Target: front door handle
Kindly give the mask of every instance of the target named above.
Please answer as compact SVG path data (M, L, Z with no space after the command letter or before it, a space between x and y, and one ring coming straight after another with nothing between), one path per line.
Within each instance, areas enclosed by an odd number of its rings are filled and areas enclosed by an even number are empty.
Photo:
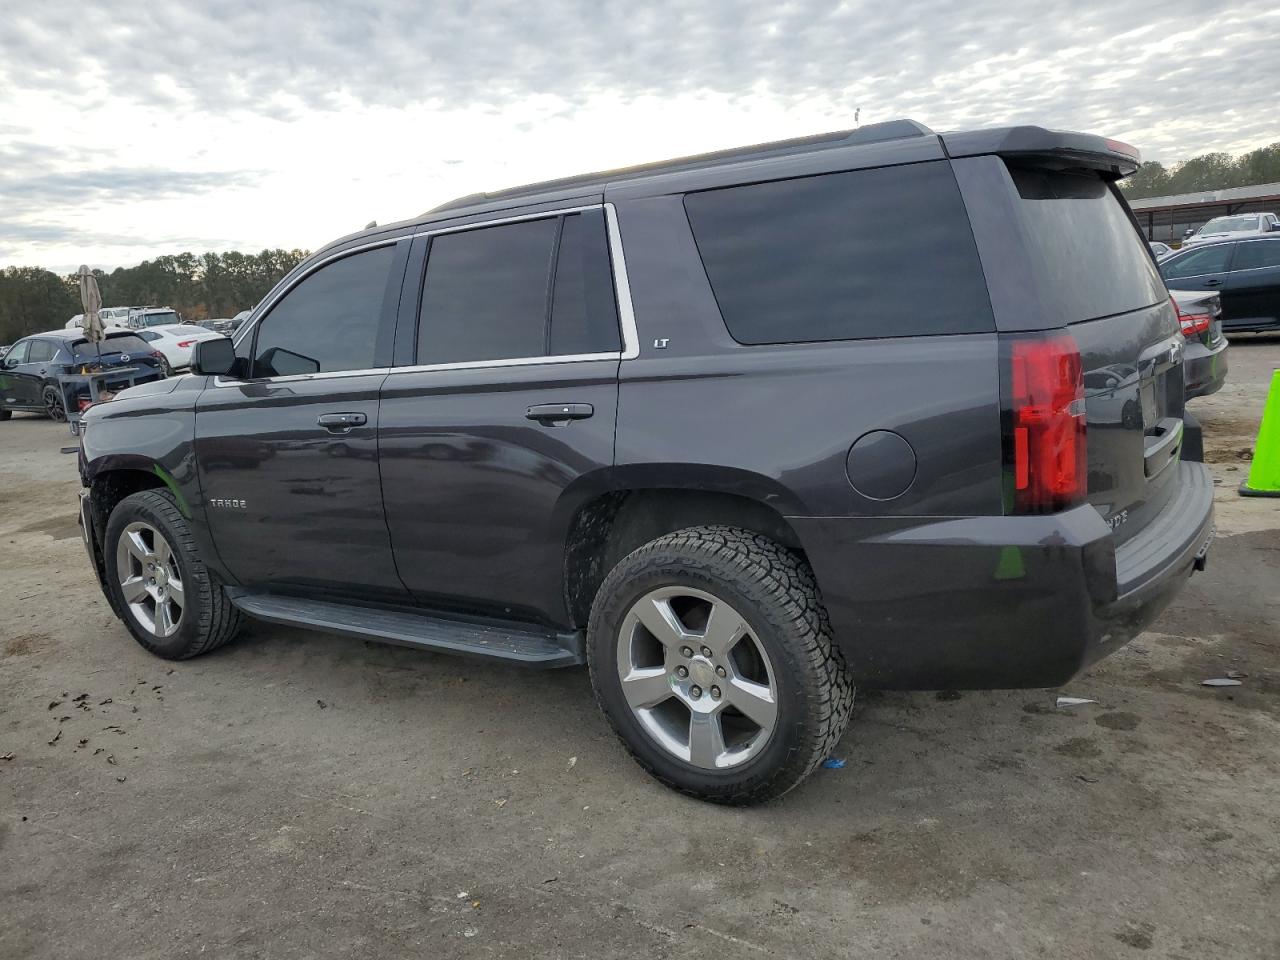
M317 424L332 433L344 434L349 432L354 426L364 426L367 422L367 414L356 412L349 413L331 413L321 414L317 419Z
M553 426L564 425L571 421L586 419L592 416L594 412L593 405L588 403L550 403L530 406L526 412L526 418L537 421L545 425Z
M1204 281L1204 286L1209 287L1214 287L1222 285L1223 280L1219 279L1213 279Z

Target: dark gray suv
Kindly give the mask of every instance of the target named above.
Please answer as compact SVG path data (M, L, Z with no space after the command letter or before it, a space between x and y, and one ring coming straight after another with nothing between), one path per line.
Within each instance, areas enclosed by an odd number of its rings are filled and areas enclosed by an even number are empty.
M133 390L88 411L82 449L82 521L90 554L113 608L142 645L170 659L198 655L230 639L245 617L546 668L587 663L601 708L639 764L671 787L714 801L744 803L775 797L797 784L831 752L849 719L855 688L1043 687L1061 684L1144 629L1204 561L1212 534L1212 487L1183 416L1182 338L1174 308L1115 183L1138 164L1134 149L1099 137L1022 127L939 135L907 120L838 133L467 197L405 222L340 239L299 266L258 306L236 337L199 343L189 376Z

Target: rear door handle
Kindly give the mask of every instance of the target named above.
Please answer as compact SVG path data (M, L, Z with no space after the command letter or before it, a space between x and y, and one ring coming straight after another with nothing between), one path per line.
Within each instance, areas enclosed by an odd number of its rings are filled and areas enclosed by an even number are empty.
M367 421L367 414L356 412L349 413L331 413L321 414L317 419L317 424L332 433L348 433L353 427L365 425Z
M550 403L534 405L527 408L526 415L527 419L538 421L544 425L562 425L574 420L580 420L590 418L594 412L593 405L588 403Z
M1209 287L1214 287L1222 285L1223 280L1219 279L1213 279L1204 281L1204 286Z

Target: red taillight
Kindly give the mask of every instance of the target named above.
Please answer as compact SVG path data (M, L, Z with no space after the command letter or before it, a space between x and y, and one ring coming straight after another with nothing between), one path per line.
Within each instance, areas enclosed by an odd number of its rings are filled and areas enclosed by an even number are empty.
M193 339L192 340L180 341L177 344L179 348L186 348L190 347L198 341Z
M1202 314L1196 313L1185 313L1175 299L1173 302L1176 310L1181 330L1185 337L1191 337L1209 330L1212 323L1212 316L1207 313Z
M1064 332L1046 337L1012 339L1008 342L1011 433L1009 440L1013 479L1013 509L1019 513L1044 513L1064 509L1082 501L1087 489L1086 420L1081 357L1074 339Z

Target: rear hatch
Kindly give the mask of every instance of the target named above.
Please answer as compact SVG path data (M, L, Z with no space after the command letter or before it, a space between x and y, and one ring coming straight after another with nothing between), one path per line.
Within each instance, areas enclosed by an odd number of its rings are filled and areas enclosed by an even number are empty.
M944 137L953 155L999 154L954 162L974 224L1003 340L1068 334L1079 349L1083 381L1087 458L1085 497L1112 527L1117 544L1132 537L1164 506L1176 483L1184 399L1182 356L1184 342L1172 302L1141 234L1114 181L1134 168L1136 151L1110 140L1017 127L1009 134L988 133ZM987 210L974 214L977 203L986 203Z
M103 368L122 367L138 368L133 381L139 383L160 378L162 374L159 361L150 345L135 334L130 333L108 334L101 343L97 344L84 340L78 340L71 346L75 364L92 366L100 364ZM104 386L110 389L118 389L128 385L128 380L115 381L104 381Z

